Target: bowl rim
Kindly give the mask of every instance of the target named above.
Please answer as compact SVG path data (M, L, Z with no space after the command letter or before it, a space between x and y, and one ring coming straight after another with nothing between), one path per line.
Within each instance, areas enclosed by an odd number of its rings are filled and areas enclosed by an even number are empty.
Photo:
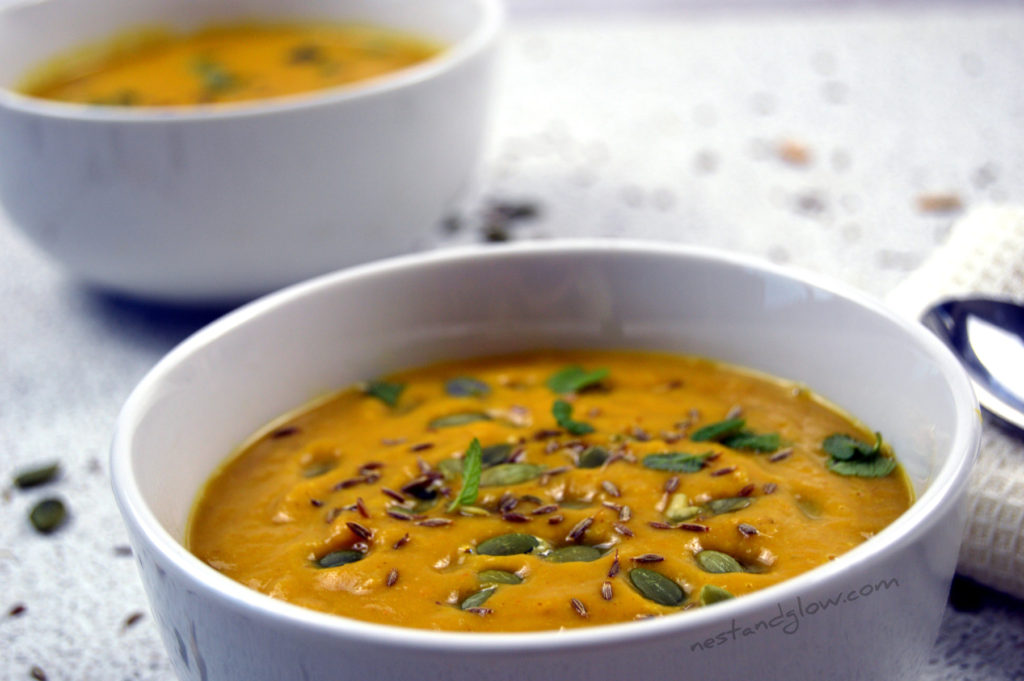
M802 594L826 586L860 563L875 562L940 521L943 504L963 493L979 445L981 432L980 408L965 371L945 345L922 325L901 316L864 292L816 273L773 264L753 256L704 247L649 240L585 238L456 247L391 258L330 273L285 288L244 305L189 336L154 365L128 397L118 416L110 451L111 483L123 518L164 560L163 568L173 567L196 590L237 612L273 619L279 624L317 635L329 635L374 646L397 645L412 650L452 652L539 652L626 644L635 640L699 632L716 622L740 621L779 605L794 602ZM362 280L441 265L453 267L466 260L531 258L580 254L596 255L616 253L698 260L754 270L762 274L808 285L860 306L894 324L933 359L950 388L957 414L955 433L950 452L928 486L907 511L873 537L827 563L779 583L709 608L700 608L679 616L585 627L577 629L495 633L438 631L373 623L315 611L270 597L242 585L202 562L164 529L147 505L133 477L130 445L135 424L144 416L146 404L165 375L194 352L253 319L290 305L306 296Z
M247 100L235 103L186 106L144 107L96 106L45 99L22 94L7 86L0 85L0 108L51 119L99 123L119 123L137 125L160 123L182 125L194 122L284 115L291 112L311 110L370 99L420 85L451 71L486 52L489 47L497 42L506 18L504 0L463 0L479 11L479 18L466 36L445 47L440 53L422 62L368 79L321 89L264 99ZM20 0L0 7L0 19L26 5L34 4L33 0Z

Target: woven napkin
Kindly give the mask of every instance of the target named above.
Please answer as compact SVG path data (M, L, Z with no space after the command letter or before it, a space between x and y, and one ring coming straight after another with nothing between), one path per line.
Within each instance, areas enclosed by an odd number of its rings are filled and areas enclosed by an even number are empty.
M988 205L972 210L954 226L946 242L917 270L891 292L886 301L900 313L917 319L928 305L945 296L972 294L989 294L1024 302L1024 207ZM985 419L978 461L971 474L967 496L968 521L959 558L958 572L985 584L1024 599L1024 437Z

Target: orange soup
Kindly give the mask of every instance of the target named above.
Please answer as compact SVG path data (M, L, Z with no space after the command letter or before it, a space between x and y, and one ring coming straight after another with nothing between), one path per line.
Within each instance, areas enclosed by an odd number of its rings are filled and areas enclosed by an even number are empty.
M213 27L185 36L159 30L136 30L100 46L87 47L51 61L35 70L20 89L30 96L75 103L123 106L180 106L247 101L309 92L375 78L422 62L440 53L440 46L430 41L373 26L314 24L252 24Z
M531 353L430 366L362 384L306 407L260 431L214 475L196 502L188 536L190 550L212 567L257 591L315 610L384 624L456 631L522 631L569 628L671 615L749 593L820 566L879 532L909 507L913 497L906 478L883 439L800 386L700 358L645 353L588 351Z

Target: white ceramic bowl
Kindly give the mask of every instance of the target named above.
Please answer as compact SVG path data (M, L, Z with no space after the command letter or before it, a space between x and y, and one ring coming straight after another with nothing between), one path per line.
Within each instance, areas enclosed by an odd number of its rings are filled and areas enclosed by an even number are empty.
M863 296L829 283L732 255L654 243L581 241L435 252L363 266L298 285L243 307L188 339L154 368L130 397L120 417L112 451L113 483L158 625L178 675L188 680L277 681L284 679L444 679L450 681L569 679L865 680L914 679L935 639L960 543L966 477L977 448L980 427L976 401L964 373L945 347L920 326L903 320ZM544 347L585 347L668 350L712 356L805 383L883 433L899 455L919 497L909 510L881 533L827 565L762 591L710 607L654 620L563 632L489 635L423 631L371 624L305 610L250 590L208 567L182 547L186 518L199 488L230 451L256 428L318 394L394 370L450 358Z
M419 249L427 242L476 168L484 135L493 54L503 15L500 0L312 0L290 3L270 0L21 0L0 11L0 198L11 219L36 245L81 279L114 290L180 302L242 299L340 267ZM440 57L376 80L287 99L222 108L137 109L75 105L20 96L11 90L29 69L55 54L104 39L133 26L155 24L183 30L244 19L353 21L382 25L435 39L450 46Z

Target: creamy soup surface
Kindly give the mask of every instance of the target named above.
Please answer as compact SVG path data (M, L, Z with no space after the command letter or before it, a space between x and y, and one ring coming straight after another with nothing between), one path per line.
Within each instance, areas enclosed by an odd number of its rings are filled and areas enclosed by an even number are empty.
M186 35L153 28L132 30L98 45L87 46L55 58L33 70L19 89L24 93L39 98L94 105L156 107L242 102L311 92L379 77L430 59L441 51L441 46L429 40L374 26L321 23L283 24L252 24L213 26Z
M357 385L285 417L260 431L214 475L197 500L189 528L189 549L213 568L264 594L319 611L399 626L459 631L522 631L571 628L671 615L744 595L820 566L876 534L909 507L913 497L905 475L880 437L800 386L700 358L629 352L534 352L430 366Z

